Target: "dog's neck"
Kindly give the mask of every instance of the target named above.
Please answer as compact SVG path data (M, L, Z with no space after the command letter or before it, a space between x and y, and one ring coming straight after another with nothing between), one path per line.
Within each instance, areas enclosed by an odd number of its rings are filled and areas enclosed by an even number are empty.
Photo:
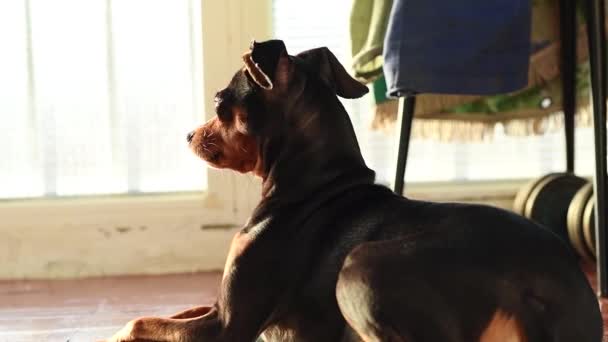
M263 199L261 204L270 202L277 203L291 203L314 197L316 193L324 192L329 188L345 188L361 184L373 184L376 173L367 167L363 159L351 122L344 108L335 96L322 89L315 91L307 90L286 108L287 127L291 127L291 133L288 129L284 134L260 143L264 161Z

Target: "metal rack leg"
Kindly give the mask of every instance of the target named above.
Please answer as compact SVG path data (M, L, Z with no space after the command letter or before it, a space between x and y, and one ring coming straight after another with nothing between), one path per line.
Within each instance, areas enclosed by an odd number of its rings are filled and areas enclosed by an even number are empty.
M564 123L566 147L566 170L570 173L574 173L575 147L575 122L576 100L576 39L577 35L576 14L576 5L575 1L569 0L560 0L560 26L561 54L560 58L562 79L562 99L564 118Z
M606 214L607 210L606 193L606 65L605 8L604 0L586 0L587 27L590 57L594 136L595 148L595 173L594 180L595 214L597 260L597 271L599 296L608 297L608 262L607 257L608 235L606 229Z
M403 194L405 170L408 154L412 123L415 109L415 96L407 96L399 99L398 120L398 125L399 131L397 135L398 137L398 148L396 168L393 191L399 195Z

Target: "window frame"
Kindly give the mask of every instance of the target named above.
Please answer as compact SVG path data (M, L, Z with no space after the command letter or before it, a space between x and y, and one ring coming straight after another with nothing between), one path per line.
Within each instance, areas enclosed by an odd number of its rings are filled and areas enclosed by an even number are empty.
M0 261L5 267L0 268L0 279L29 278L62 278L124 274L138 274L218 270L222 268L230 241L237 227L244 222L258 200L261 186L252 176L243 176L219 170L208 170L207 175L207 188L202 192L36 198L0 200ZM214 115L213 96L242 64L240 57L254 37L260 41L271 37L271 0L254 1L238 0L210 1L199 0L202 11L202 45L203 111L200 115L201 124Z

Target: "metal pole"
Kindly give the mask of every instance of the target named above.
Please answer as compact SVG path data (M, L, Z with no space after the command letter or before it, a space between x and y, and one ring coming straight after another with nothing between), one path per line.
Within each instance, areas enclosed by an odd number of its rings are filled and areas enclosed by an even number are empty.
M412 123L415 109L415 96L406 96L399 99L398 120L398 126L399 130L397 134L398 138L398 148L396 170L394 184L394 192L400 195L403 195L404 185L404 181L405 171L408 154Z
M575 122L576 100L576 39L577 35L576 22L576 5L574 1L570 0L560 0L560 32L561 48L560 59L562 79L562 103L563 107L566 148L566 170L570 173L574 173L575 165Z
M608 297L608 276L606 248L608 244L606 230L606 213L607 209L606 194L606 49L604 0L586 0L587 27L589 46L593 111L593 118L595 149L595 173L594 178L595 212L598 289L601 297Z

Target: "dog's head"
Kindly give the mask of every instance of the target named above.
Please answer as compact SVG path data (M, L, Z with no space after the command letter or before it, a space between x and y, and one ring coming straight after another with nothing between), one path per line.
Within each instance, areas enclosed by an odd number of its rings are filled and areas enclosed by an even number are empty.
M359 150L349 118L337 97L358 98L367 93L369 89L350 76L332 53L326 47L306 51L294 56L288 54L283 42L278 39L262 42L253 42L248 52L243 55L244 66L234 74L227 87L217 93L215 97L216 116L188 135L189 144L195 153L213 167L230 169L245 173L251 172L266 180L278 163L286 166L286 159L290 159L289 165L304 171L302 163L327 165L322 160L351 157L362 163Z

